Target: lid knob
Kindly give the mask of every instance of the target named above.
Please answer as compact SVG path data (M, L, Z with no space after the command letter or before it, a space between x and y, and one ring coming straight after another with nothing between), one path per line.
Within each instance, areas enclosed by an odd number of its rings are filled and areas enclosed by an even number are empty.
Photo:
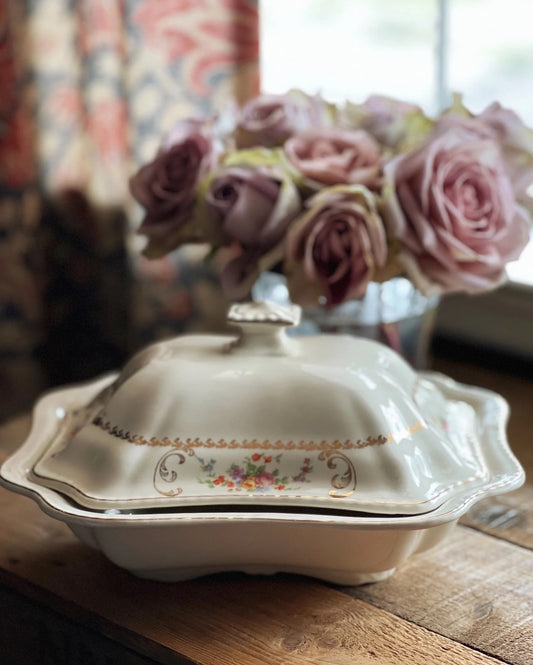
M241 334L238 340L232 345L232 349L244 352L253 352L272 355L285 355L291 353L292 344L285 332L285 327L298 325L301 317L301 308L296 305L285 306L266 301L233 304L230 308L227 317L228 323L236 324L241 329Z

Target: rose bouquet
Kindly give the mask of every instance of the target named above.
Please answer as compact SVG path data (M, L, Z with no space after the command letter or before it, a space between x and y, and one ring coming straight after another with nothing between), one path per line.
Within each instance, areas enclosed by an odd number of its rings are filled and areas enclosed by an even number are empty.
M478 293L498 287L506 279L505 265L518 257L528 241L533 203L533 133L515 113L494 103L478 115L469 112L458 97L452 107L435 118L428 118L418 106L375 95L360 104L333 105L295 90L283 96L262 95L240 108L217 117L181 121L165 138L153 160L139 169L129 182L132 194L145 210L139 232L147 237L146 256L158 258L186 243L208 243L220 273L222 287L230 300L246 298L261 272L275 270L284 272L292 301L305 306L322 303L329 307L364 296L369 283L405 274L424 295L458 292Z

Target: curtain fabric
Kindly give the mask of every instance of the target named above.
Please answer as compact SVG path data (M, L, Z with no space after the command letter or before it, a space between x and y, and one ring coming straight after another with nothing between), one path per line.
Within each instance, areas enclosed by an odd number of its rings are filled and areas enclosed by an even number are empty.
M258 0L8 0L0 0L0 418L28 405L45 386L86 377L117 365L141 344L188 326L200 327L222 307L215 282L199 265L180 254L152 263L140 259L131 235L137 213L128 192L128 178L136 167L152 158L163 135L178 119L212 110L234 99L241 102L258 91Z

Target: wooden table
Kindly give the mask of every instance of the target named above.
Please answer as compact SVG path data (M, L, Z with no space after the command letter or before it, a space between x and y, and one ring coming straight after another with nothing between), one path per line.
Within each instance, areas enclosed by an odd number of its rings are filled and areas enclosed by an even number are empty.
M156 663L247 664L344 664L353 663L431 665L507 663L533 665L533 483L517 491L476 504L452 536L442 547L414 557L385 582L353 588L341 588L297 576L282 575L266 578L224 574L184 583L166 584L137 579L112 565L100 554L79 543L64 525L46 516L30 499L0 489L0 662L4 665L34 663L61 665L119 665ZM533 409L533 381L450 362L439 367L456 379L497 390L510 401L512 410L509 431L511 445L533 478L533 445L530 432ZM10 421L0 429L0 460L22 441L29 427L29 415Z

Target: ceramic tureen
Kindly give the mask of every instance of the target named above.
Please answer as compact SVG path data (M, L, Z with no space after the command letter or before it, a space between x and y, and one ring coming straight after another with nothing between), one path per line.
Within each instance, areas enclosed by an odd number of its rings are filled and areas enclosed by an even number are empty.
M35 498L47 513L66 522L83 541L101 549L111 560L136 574L157 579L177 580L223 570L237 570L255 573L300 572L346 585L384 578L409 555L436 544L476 499L517 488L525 476L504 439L508 405L495 393L458 384L440 375L415 373L395 352L373 341L344 336L289 337L286 328L299 322L299 308L263 303L232 305L227 319L239 330L235 336L191 335L156 344L137 354L120 373L48 394L37 404L32 432L24 445L2 466L0 479L5 486Z

